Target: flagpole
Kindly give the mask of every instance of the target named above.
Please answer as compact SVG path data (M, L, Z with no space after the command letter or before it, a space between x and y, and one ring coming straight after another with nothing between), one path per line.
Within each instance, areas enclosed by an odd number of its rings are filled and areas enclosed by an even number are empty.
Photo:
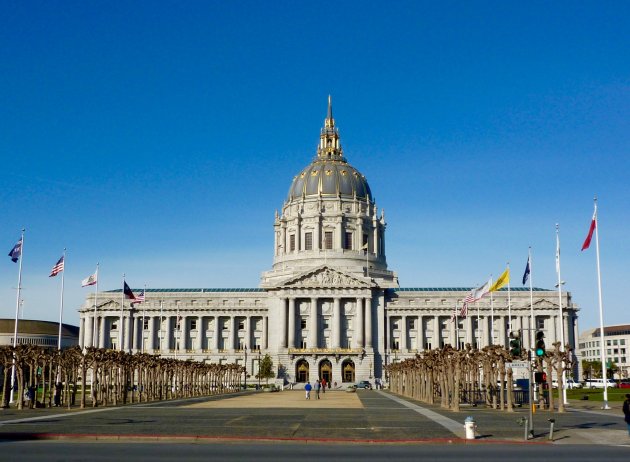
M534 341L535 335L534 333L535 323L533 307L533 281L532 283L533 275L532 266L531 249L531 245L528 250L529 281L530 303L530 350L533 351L534 349ZM537 401L537 387L533 386L534 403ZM530 424L530 429L533 429L533 421ZM530 389L533 385L530 382ZM532 366L530 360L530 369ZM532 356L527 356L530 358Z
M17 345L19 311L21 290L22 268L24 242L25 228L23 228L21 234L21 243L19 263L18 280L15 321L14 326L13 348L15 349ZM13 356L13 361L11 377L11 388L9 404L14 402L14 395L13 390L15 386L16 375L15 352Z
M558 287L559 320L560 328L560 352L564 352L565 348L564 323L563 315L562 298L562 284L561 277L560 254L559 225L560 224L556 224L557 250L557 265ZM562 395L563 403L568 404L567 400L566 385L566 372L563 366L562 375L563 380Z
M144 329L145 319L146 307L145 309L146 303L146 296L147 298L146 291L146 284L145 282L144 289L144 295L143 308L142 319L141 340L141 352L144 353L144 342L145 344L144 337Z
M595 231L596 249L597 275L598 283L598 295L600 324L600 347L602 367L602 375L604 382L604 392L602 409L610 409L608 402L608 388L604 338L603 306L602 299L601 277L600 262L599 240L598 235L598 228L599 226L597 212L597 198L595 195L594 202Z
M508 278L508 313L509 323L508 328L509 326L509 332L512 332L512 326L511 305L511 287L510 278ZM508 262L507 261L507 265L508 273L510 267Z
M163 346L163 301L161 298L160 303L160 328L159 332L160 342L160 352L162 352Z
M58 350L61 351L61 344L62 322L63 317L64 297L64 283L65 277L66 255L66 248L64 248L63 256L63 260L64 268L62 272L61 283L60 309L59 321L58 338Z
M121 297L121 305L119 325L119 350L121 350L122 352L123 347L122 343L123 339L123 316L124 300L125 296L124 292L125 278L125 273L123 273L123 283Z
M493 293L491 290L490 294L491 298L491 316L490 337L490 341L489 345L493 345L494 343L494 312ZM493 283L493 278L491 274L490 283L491 281L490 287L492 287Z
M459 331L458 326L459 328L458 317L458 308L457 301L456 299L455 306L455 331L456 335L455 342L455 349L459 349Z
M97 263L96 274L96 280L94 298L94 311L93 334L93 340L92 345L94 348L98 347L97 336L97 303L98 285L98 281L99 263Z
M175 336L175 359L177 359L178 347L181 343L181 339L177 338L181 336L180 320L179 309L179 303L177 304L176 315L176 333L180 335Z

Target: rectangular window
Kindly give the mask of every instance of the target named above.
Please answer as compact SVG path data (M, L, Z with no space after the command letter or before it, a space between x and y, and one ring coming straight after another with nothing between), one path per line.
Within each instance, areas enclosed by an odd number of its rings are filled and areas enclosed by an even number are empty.
M239 321L238 324L238 330L243 330L245 329L245 325L244 321Z
M362 248L365 248L368 244L368 234L363 234L362 241Z
M197 328L197 320L194 319L190 321L190 329L192 330L196 330Z
M345 232L344 235L344 249L347 250L352 250L352 233L350 232Z
M146 317L143 321L143 328L144 330L148 330L149 328L149 319L147 318Z
M295 236L296 235L292 234L289 236L290 240L290 251L295 251Z
M618 345L618 341L616 339L614 340L613 341L613 345Z
M324 244L324 248L327 250L332 250L333 248L333 232L327 230L324 234L325 240Z
M307 348L307 345L305 340L301 340L300 347L300 348L304 349Z
M313 236L312 232L308 232L306 233L305 234L305 250L312 250L313 245Z
M117 330L117 321L113 321L111 324L111 329L113 330Z
M415 329L415 319L411 319L407 322L409 322L409 329L411 330Z
M307 325L305 324L307 324L306 319L302 318L300 322L301 329L306 329Z
M324 318L322 321L322 326L324 330L329 329L329 320L328 318Z
M625 339L621 339L620 341L620 345L625 345Z

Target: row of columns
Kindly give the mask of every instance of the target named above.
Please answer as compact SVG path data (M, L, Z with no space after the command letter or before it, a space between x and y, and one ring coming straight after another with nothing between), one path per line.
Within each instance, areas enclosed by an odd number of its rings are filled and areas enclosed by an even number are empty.
M399 330L399 349L406 351L412 348L408 331L409 320L415 320L416 344L415 349L422 350L427 342L431 343L431 348L439 348L442 340L454 346L460 343L473 343L478 340L479 348L492 344L507 345L509 341L509 317L501 315L479 317L479 326L475 329L472 322L478 318L474 315L470 315L464 318L464 330L457 330L454 322L449 321L448 334L443 336L441 322L449 316L431 315L427 316L415 315L408 315L396 316L388 316L387 322L390 339L390 348L392 348L393 331L391 322L393 318L401 319L401 324ZM521 330L523 348L532 348L530 330L530 316L512 316L512 330ZM559 326L557 316L551 316L551 320L546 330L547 342L550 344L560 338ZM569 315L563 318L566 340L569 329L575 329L570 323ZM427 331L433 332L428 339ZM532 329L536 330L537 326L535 324ZM492 329L492 321L494 321L494 329Z
M185 350L189 332L187 319L193 318L197 320L196 330L197 334L190 349L199 351L204 350L204 340L206 329L202 328L204 320L211 318L214 323L212 349L216 351L220 349L230 350L240 348L236 343L238 327L238 321L245 319L244 340L243 347L268 349L268 321L266 316L230 316L228 322L228 338L221 344L223 329L221 320L228 317L219 315L212 317L197 315L198 316L181 315L179 330L181 335L179 343L174 335L177 328L177 320L173 321L174 316L144 316L148 321L148 329L143 329L143 317L139 313L132 316L126 315L122 319L118 316L96 315L96 327L94 323L95 318L92 313L87 313L81 318L80 329L80 347L96 346L102 348L109 347L111 343L107 342L106 333L111 340L114 334L111 328L112 321L118 321L118 329L124 326L123 335L123 349L138 351L143 349L142 332L148 332L146 350L167 350L172 349ZM258 345L252 344L254 330L252 326L253 318L262 318L262 330ZM164 319L164 327L160 327L160 318ZM119 339L119 330L114 338ZM171 347L171 339L175 344Z
M357 297L355 300L356 306L353 330L354 335L352 348L372 348L372 302L370 297ZM296 348L296 338L297 332L296 323L298 319L296 308L297 298L292 297L283 299L283 315L287 315L286 322L281 322L281 346L285 348ZM320 328L322 316L319 315L319 301L318 297L311 297L307 327L308 333L306 341L307 348L320 348L324 346L319 337ZM348 297L333 297L333 307L330 327L331 343L331 348L340 348L342 344L343 328L343 319L341 311L341 300Z

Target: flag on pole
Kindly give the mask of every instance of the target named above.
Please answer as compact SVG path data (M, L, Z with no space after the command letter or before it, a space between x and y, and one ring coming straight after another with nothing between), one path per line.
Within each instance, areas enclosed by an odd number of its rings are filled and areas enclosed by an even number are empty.
M522 284L525 285L529 277L531 270L530 264L530 260L529 255L527 261L527 262L524 274L523 273Z
M141 303L145 302L145 291L143 290L144 291L140 292L138 296L136 296L133 302L134 304L137 303Z
M492 292L497 291L508 283L510 279L510 272L508 267L501 275L490 288L488 292Z
M474 297L474 301L481 299L482 297L486 295L490 292L490 288L492 284L490 278L487 283L482 286L474 290L473 297Z
M581 249L582 251L588 249L591 243L592 237L597 225L597 218L596 211L595 209L592 219L588 233L588 234L585 240Z
M469 303L471 303L475 301L475 289L472 289L466 296L463 301L462 307L460 311L460 317L465 317L467 316L468 308Z
M91 286L96 284L98 279L98 269L95 273L82 280L81 285L82 287Z
M126 299L135 300L136 297L135 296L130 288L126 282L124 282L124 290L123 288L124 295Z
M20 239L14 246L8 255L15 264L18 261L21 256L22 252L23 239L21 237Z
M64 271L64 256L62 256L53 267L49 276L50 277L54 277L63 271Z

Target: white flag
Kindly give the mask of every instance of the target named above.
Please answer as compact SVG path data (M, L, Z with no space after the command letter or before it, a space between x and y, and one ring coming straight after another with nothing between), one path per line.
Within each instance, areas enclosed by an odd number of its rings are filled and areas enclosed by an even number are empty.
M475 301L480 299L484 296L490 292L490 288L492 285L492 279L489 279L487 283L480 287L474 290L474 294L473 297Z
M81 283L82 287L91 286L96 284L98 275L98 269L95 273L84 279Z

